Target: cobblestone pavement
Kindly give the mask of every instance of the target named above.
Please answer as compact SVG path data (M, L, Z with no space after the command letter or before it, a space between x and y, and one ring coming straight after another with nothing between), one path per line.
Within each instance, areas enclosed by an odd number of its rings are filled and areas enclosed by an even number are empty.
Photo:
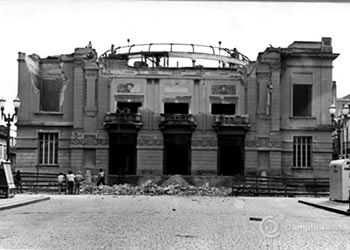
M186 197L162 196L101 196L83 195L79 196L53 195L50 200L22 207L0 211L0 249L350 249L350 217L325 211L298 203L298 199L292 198L217 197L202 197L198 196Z

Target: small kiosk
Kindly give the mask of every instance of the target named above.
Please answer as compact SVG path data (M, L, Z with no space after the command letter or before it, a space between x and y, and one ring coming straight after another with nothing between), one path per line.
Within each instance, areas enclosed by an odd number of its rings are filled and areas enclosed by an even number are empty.
M350 182L349 179L350 161L349 159L341 159L337 160L331 161L330 166L330 171L329 175L330 183L330 200L341 201L348 201L349 199L349 186Z
M14 197L15 191L15 187L13 175L12 173L11 162L7 161L2 161L0 165L0 198L10 198Z

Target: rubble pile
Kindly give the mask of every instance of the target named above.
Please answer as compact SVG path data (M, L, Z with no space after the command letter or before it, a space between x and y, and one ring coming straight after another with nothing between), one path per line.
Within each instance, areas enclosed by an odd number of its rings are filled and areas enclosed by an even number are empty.
M190 186L190 184L185 180L180 176L182 175L172 175L174 176L170 176L170 178L164 182L161 186L164 187L171 185L178 185L186 187Z
M187 182L180 176L172 176L160 186L150 180L148 180L142 184L138 186L127 184L120 184L111 186L105 185L98 186L91 184L83 184L81 188L81 194L109 195L175 195L184 196L188 195L211 196L226 196L230 194L232 188L216 187L212 187L207 183L201 186L197 187L191 185Z

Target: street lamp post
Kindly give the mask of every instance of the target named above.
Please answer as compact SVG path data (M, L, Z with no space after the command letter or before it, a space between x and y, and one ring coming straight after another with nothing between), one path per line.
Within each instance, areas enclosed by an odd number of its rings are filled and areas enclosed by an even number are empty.
M343 153L343 157L347 158L348 155L347 150L347 145L348 135L347 131L348 131L347 127L347 123L349 112L349 108L348 104L343 105L342 110L340 115L336 116L336 110L337 112L336 105L332 103L329 107L329 111L332 121L332 125L335 129L337 136L337 150L333 148L333 153L335 156L336 154L338 159L340 159ZM342 147L341 138L341 132L343 129L344 135L343 133L344 141L344 148Z
M347 147L348 134L347 121L349 113L349 105L347 104L343 105L341 115L335 116L336 112L336 106L334 103L329 106L329 112L331 116L332 122L333 127L336 129L337 135L337 146L340 153L342 152L341 148L341 144L340 140L341 138L340 134L342 129L343 129L345 137L344 138L345 158L348 158ZM348 199L349 203L349 207L347 211L348 212L350 212L350 189L349 192L349 197ZM338 154L338 159L340 159L340 154ZM350 170L349 168L345 168L344 170ZM335 152L332 154L336 154L339 152Z
M15 112L11 115L12 114L8 113L7 117L4 111L5 107L4 108L6 100L2 98L0 99L1 117L6 123L7 127L7 147L6 154L7 152L6 160L9 161L10 157L10 133L11 121L12 123L17 115L18 109L20 105L20 100L17 96L13 101L14 107Z

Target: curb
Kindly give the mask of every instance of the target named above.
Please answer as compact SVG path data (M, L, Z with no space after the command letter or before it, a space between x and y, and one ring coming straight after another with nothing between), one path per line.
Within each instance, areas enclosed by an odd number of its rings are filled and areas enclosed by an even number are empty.
M332 212L340 214L347 216L350 216L350 212L349 212L342 210L336 209L331 207L320 205L313 203L300 200L297 202L304 204L318 208L326 210Z
M3 210L14 208L31 204L38 202L45 201L50 199L50 197L40 197L42 198L38 198L25 201L20 201L10 204L6 205L6 204L2 206L0 204L0 211Z

